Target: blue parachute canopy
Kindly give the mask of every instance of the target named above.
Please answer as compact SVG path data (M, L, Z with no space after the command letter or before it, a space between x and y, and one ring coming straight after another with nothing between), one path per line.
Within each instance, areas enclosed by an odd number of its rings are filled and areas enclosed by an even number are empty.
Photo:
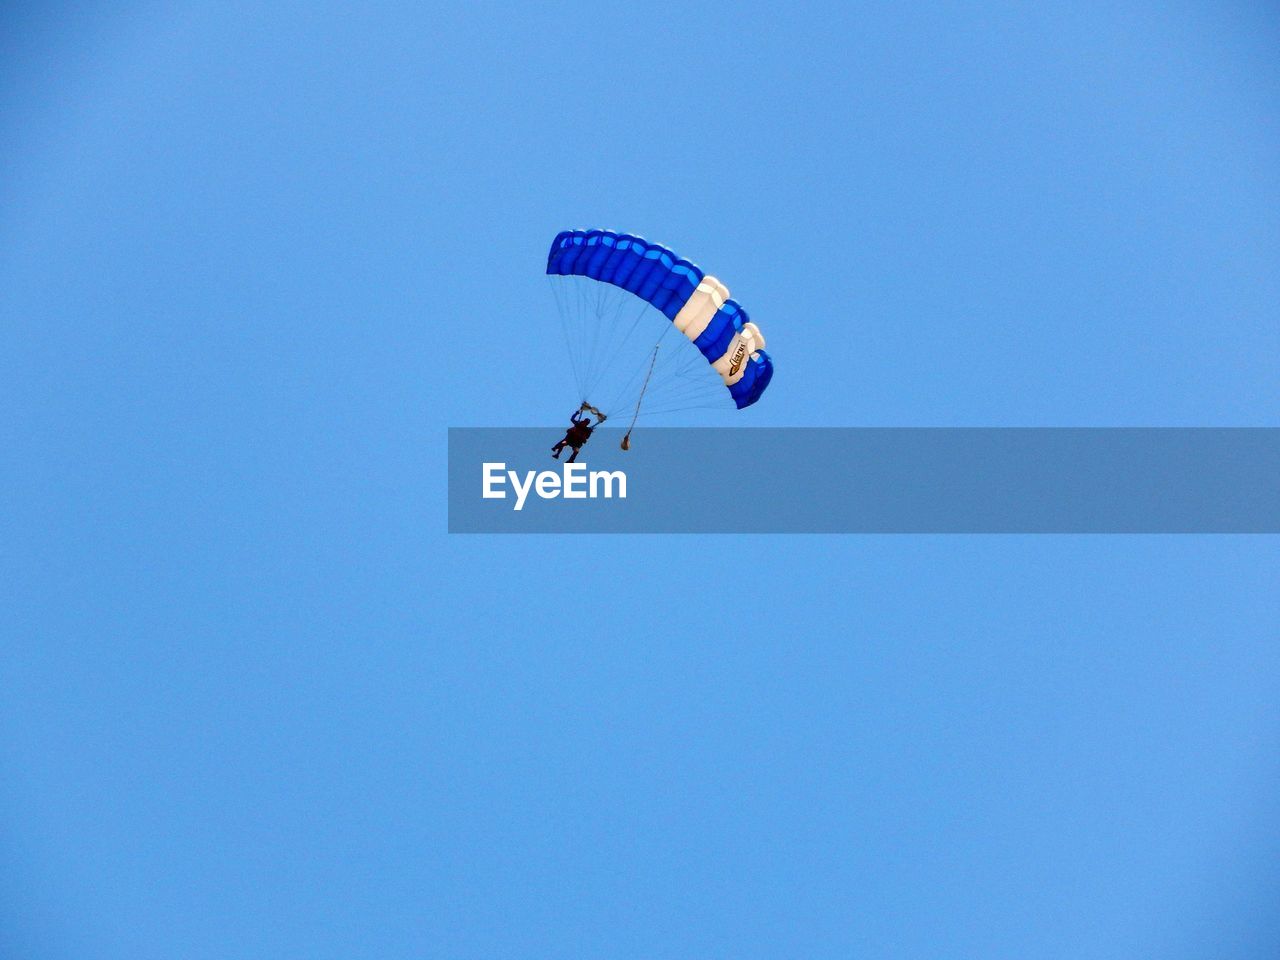
M666 247L629 234L600 229L563 231L555 237L548 254L546 274L584 277L625 290L649 304L671 321L697 348L722 379L738 408L748 407L759 399L772 378L772 363L764 348L764 336L741 305L729 297L727 287Z

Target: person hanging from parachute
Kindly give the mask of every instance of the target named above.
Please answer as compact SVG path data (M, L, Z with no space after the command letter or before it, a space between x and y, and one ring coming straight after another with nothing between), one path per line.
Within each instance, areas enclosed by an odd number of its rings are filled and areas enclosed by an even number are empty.
M551 448L553 458L558 460L565 446L569 446L573 452L567 462L574 463L582 448L590 437L595 428L607 418L601 411L584 401L578 409L571 414L571 425L566 432L564 437ZM598 418L595 425L583 414L588 412L594 413Z
M578 397L585 398L564 438L551 448L556 460L566 445L573 448L571 463L604 416L599 408L630 413L630 423L620 443L623 450L630 449L632 431L641 415L657 416L700 407L745 409L758 402L773 377L773 364L765 348L765 337L724 283L666 247L633 234L601 229L561 231L552 242L545 269L555 294ZM594 424L581 415L587 411L597 416Z

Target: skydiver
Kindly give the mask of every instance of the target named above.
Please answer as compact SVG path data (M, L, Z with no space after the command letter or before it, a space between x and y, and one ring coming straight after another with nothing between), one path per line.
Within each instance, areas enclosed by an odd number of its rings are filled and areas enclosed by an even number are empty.
M573 452L567 462L575 462L581 448L588 440L594 429L589 418L582 416L583 410L579 409L571 415L571 426L566 432L565 436L551 448L553 458L558 460L561 452L566 445L571 447Z

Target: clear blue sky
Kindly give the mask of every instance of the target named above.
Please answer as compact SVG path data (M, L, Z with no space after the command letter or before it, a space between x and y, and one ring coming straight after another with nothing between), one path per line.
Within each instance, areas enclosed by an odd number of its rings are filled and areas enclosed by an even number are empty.
M769 394L736 422L758 425L1276 425L1280 411L1280 17L1270 3L610 4L7 3L0 24L0 953L21 960L364 958L1269 958L1279 955L1280 548L1272 537L449 538L444 532L446 426L559 424L575 398L541 265L549 239L564 226L612 225L664 241L726 279L765 329L778 370Z

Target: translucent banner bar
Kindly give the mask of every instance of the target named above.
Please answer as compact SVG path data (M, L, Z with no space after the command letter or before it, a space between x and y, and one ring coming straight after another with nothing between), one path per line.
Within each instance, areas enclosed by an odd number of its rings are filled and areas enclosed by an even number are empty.
M630 451L620 450L621 431L596 430L573 465L551 459L550 448L564 433L553 428L454 428L449 430L449 531L459 533L1280 533L1280 428L959 428L643 429L632 434Z

